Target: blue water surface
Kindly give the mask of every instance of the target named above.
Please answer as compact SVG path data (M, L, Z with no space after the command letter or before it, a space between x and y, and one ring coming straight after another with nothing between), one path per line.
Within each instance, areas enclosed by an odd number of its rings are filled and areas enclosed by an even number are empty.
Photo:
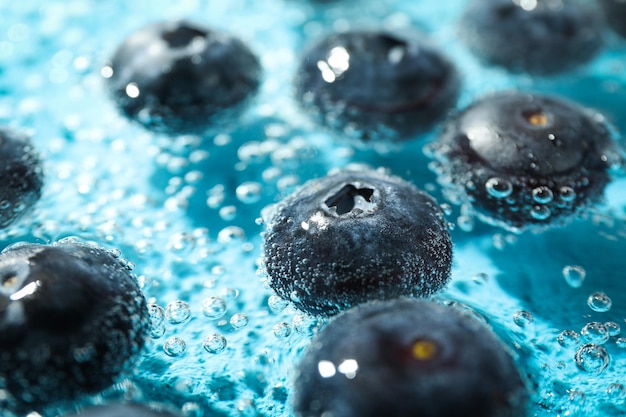
M289 84L301 52L310 42L330 31L356 27L399 29L414 27L423 32L457 64L464 82L458 109L489 92L512 88L559 94L601 111L618 130L626 132L626 43L607 30L607 45L595 60L575 72L551 78L534 78L480 65L456 38L455 26L465 1L353 0L316 3L303 0L155 1L117 1L79 0L3 1L0 5L0 123L28 132L43 157L46 179L43 197L29 217L2 232L0 246L22 241L49 243L72 236L118 250L131 263L154 312L155 321L163 314L163 324L157 324L135 370L102 394L44 411L53 417L85 405L121 399L160 404L187 416L291 416L292 370L322 321L298 312L271 293L258 269L263 227L260 211L309 179L352 164L382 167L426 190L445 203L422 148L435 137L437 130L393 149L361 149L316 127L297 107ZM609 416L626 414L626 340L618 332L626 323L626 179L618 172L607 190L605 202L571 224L538 233L514 234L476 221L473 228L458 222L459 209L447 209L454 245L453 281L438 299L463 305L491 324L516 355L534 393L529 416ZM152 133L120 116L108 94L100 71L120 43L133 31L151 22L184 17L232 33L246 42L259 55L264 72L261 89L243 116L210 135L173 137ZM606 352L606 363L586 356L582 345L593 343ZM609 323L610 335L593 323Z

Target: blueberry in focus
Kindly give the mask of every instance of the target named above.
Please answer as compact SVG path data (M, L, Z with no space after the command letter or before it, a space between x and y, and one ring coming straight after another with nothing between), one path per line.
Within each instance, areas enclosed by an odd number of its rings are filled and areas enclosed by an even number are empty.
M396 299L382 302L376 301L353 308L339 315L317 334L296 370L293 405L296 417L331 416L335 417L404 416L437 417L526 417L528 391L514 361L506 348L487 327L471 316L434 302L412 299Z
M603 19L601 11L593 2L574 0L523 1L519 0L475 0L470 2L461 18L459 26L459 36L473 54L486 63L506 68L513 72L525 72L538 75L550 75L570 70L590 60L602 46Z
M111 385L119 374L126 370L143 346L148 330L148 312L146 302L135 279L127 268L106 250L84 244L61 242L53 246L21 243L0 253L0 379L8 396L9 407L20 412L27 412L60 401L75 399L84 394L97 392Z
M626 2L622 0L599 0L599 3L602 7L605 13L606 19L613 30L619 34L623 37L626 37Z
M450 201L471 205L482 220L519 231L527 226L538 228L566 220L602 198L604 189L610 179L610 169L623 165L623 159L609 127L601 115L562 98L516 92L504 92L480 99L452 118L445 124L437 141L432 147L435 156L441 163L437 165L439 181L445 188Z
M407 140L427 131L455 105L460 87L459 77L454 65L437 50L430 46L419 36L376 31L352 31L330 35L313 46L303 57L298 67L294 81L296 97L305 111L312 115L318 123L345 136L363 141L396 141Z
M176 417L175 415L165 411L157 411L138 404L110 404L106 405L95 406L87 409L79 413L66 417Z
M224 119L228 119L243 109L247 99L255 93L260 83L260 64L255 54L240 40L230 35L184 20L152 24L131 34L116 51L109 65L102 70L116 103L126 116L153 130L174 134L179 133L196 133L204 131Z
M40 198L43 184L43 174L40 160L29 140L24 136L14 131L0 127L0 229L5 228L29 211Z
M345 171L310 181L266 212L267 228L264 234L264 267L269 278L269 285L282 299L291 300L297 308L310 314L328 316L372 299L386 299L402 296L429 296L442 288L448 281L451 267L452 247L447 224L439 207L431 197L400 178L386 175L374 170Z

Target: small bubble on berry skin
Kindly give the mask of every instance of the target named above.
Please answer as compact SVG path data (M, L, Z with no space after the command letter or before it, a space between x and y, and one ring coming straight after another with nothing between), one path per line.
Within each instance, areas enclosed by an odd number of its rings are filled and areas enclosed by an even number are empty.
M488 193L495 198L502 199L506 198L510 196L513 190L512 184L508 181L500 178L493 177L488 179L485 184L485 189L486 187Z

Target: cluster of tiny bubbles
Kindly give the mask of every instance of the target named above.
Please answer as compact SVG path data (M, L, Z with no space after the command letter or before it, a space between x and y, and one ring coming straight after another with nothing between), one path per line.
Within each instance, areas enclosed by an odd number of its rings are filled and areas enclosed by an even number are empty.
M573 288L577 288L581 287L586 277L586 271L583 267L576 265L568 265L563 268L562 273L565 280L568 285Z
M588 296L587 304L593 311L598 312L606 312L610 310L612 306L612 301L606 293L602 292L595 292Z

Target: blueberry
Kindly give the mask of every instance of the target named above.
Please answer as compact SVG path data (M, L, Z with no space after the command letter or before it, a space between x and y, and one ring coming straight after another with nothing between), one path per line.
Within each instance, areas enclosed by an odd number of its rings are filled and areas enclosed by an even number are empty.
M487 327L471 316L433 302L413 299L395 299L364 304L339 315L317 334L297 368L295 380L293 406L298 417L327 416L339 417L398 416L445 417L523 417L527 415L528 391L515 363L506 348Z
M9 396L10 407L23 412L42 407L55 402L75 399L82 394L97 392L111 385L119 374L126 370L131 361L143 347L148 328L148 312L146 302L134 278L126 267L106 250L83 244L62 242L53 246L32 244L19 244L0 253L0 362L0 380Z
M602 6L605 12L606 18L612 29L623 37L626 37L626 2L619 0L599 0L600 5Z
M103 71L115 100L125 115L151 129L174 134L202 132L219 121L242 109L245 101L257 91L260 81L260 65L257 58L243 42L229 35L186 21L172 21L150 25L135 32L117 49L110 64Z
M525 72L541 75L549 75L569 70L590 60L602 46L603 19L598 7L590 2L575 0L562 1L558 0L539 1L509 0L474 0L468 6L460 21L460 37L474 54L486 63L504 67L513 72Z
M43 181L43 174L40 160L28 139L24 136L14 131L0 127L0 229L5 228L29 211L40 198Z
M96 406L89 408L78 414L66 417L175 417L175 415L165 411L154 410L138 404L110 404L108 405Z
M312 180L269 210L267 229L264 235L264 266L269 277L269 283L279 296L294 303L297 308L315 315L331 315L357 304L373 299L387 299L403 295L428 296L442 288L449 279L452 251L449 233L440 208L430 196L401 179L370 170L357 172L344 171L319 179Z
M455 104L460 88L459 76L453 64L418 36L382 32L352 31L330 35L313 46L303 57L294 80L296 97L304 108L322 125L349 137L365 141L408 140L428 130Z
M536 226L540 228L553 222L565 220L601 199L605 187L610 179L609 168L623 164L622 157L602 116L561 98L515 92L508 92L485 97L451 119L444 125L441 135L433 147L436 157L444 162L439 166L439 180L448 190L448 194L453 201L472 204L484 221L515 229Z

